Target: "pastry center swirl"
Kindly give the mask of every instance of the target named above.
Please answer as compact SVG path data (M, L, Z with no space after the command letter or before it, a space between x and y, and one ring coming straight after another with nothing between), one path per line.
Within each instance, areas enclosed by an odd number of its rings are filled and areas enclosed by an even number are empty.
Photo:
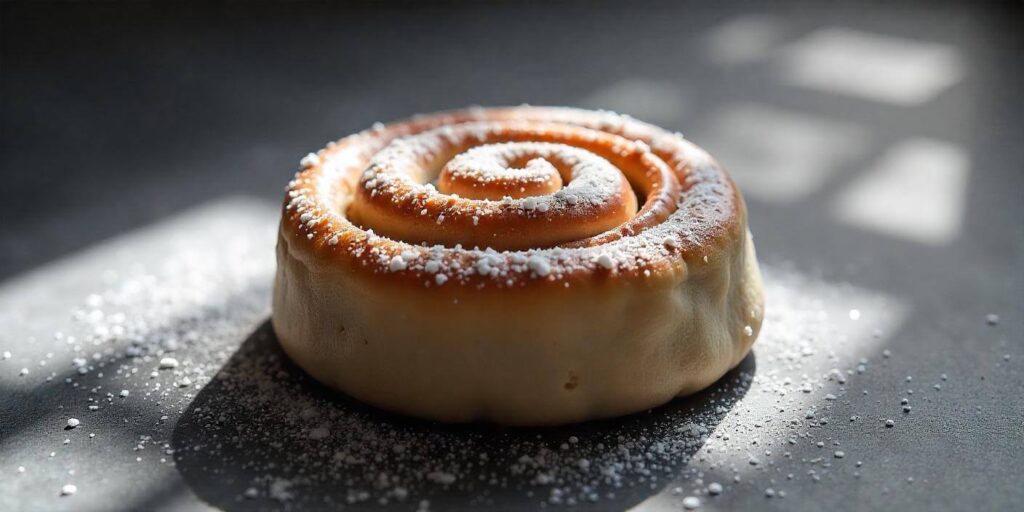
M437 187L442 193L453 194L472 199L503 200L506 196L515 199L553 194L559 191L565 182L570 181L580 173L607 173L610 164L596 156L564 145L540 143L503 143L472 148L449 161L441 171ZM612 167L611 174L618 174Z
M359 177L346 213L350 220L381 235L408 243L516 250L536 249L565 245L594 245L636 232L674 209L679 183L669 168L642 143L600 131L554 123L479 122L437 128L395 139L377 152ZM638 195L646 201L638 205Z

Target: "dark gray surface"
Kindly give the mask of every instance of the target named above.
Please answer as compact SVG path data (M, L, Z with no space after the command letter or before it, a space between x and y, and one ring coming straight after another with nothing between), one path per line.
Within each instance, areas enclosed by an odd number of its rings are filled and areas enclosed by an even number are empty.
M0 349L15 353L0 366L0 505L11 510L310 506L344 494L342 484L305 487L302 499L238 501L253 476L238 469L253 452L186 451L213 434L189 421L195 407L213 403L239 416L261 412L225 404L214 385L86 420L108 445L64 444L61 421L84 405L82 390L42 380L51 369L63 376L71 367L39 368L38 361L66 350L53 333L70 329L68 314L86 295L111 287L101 272L159 261L181 245L162 246L163 238L190 232L208 216L252 224L254 246L269 253L274 207L299 155L376 121L470 104L562 104L619 109L681 131L733 168L748 200L750 219L768 286L770 320L755 352L754 387L724 416L710 422L734 437L727 454L741 441L774 451L757 469L739 468L744 480L705 504L708 509L1014 509L1024 498L1019 482L1024 444L1024 349L1024 160L1019 29L1013 20L1021 12L1006 5L957 5L677 4L602 5L572 4L357 7L272 6L182 7L3 4L0 31L0 121L2 125L0 208ZM920 105L897 104L788 84L779 78L779 51L826 26L937 44L957 55L965 73ZM960 207L948 207L958 221L933 239L865 227L836 215L836 203L901 143L924 138L959 149L969 162ZM812 404L796 394L779 406L769 391L777 379L855 367L859 358L871 359L866 377L854 379L828 407L832 421L815 437L828 443L824 452L809 442L787 447L776 431L759 435L750 425L778 415L782 423ZM257 340L266 316L267 269L259 266L233 300L234 330L217 331L215 353L188 353L211 375L254 352L256 362L275 356L272 340ZM736 21L774 30L763 42L766 54L732 62L715 57L714 33ZM436 508L534 508L547 497L513 489L484 496L426 488ZM670 478L581 508L682 508ZM807 166L828 176L802 194L778 196L756 174ZM728 461L712 467L699 450L678 457L685 495L696 488L697 471L726 483L735 474ZM140 466L131 448L140 435L154 435L175 450L170 465L148 455ZM634 419L543 433L555 440L574 432L613 434L650 424ZM282 388L330 402L334 411L359 407L329 398L290 369ZM785 346L798 338L811 338L822 351L802 367L788 359ZM470 441L502 455L504 438L485 429ZM830 453L836 441L849 456L832 468L804 462ZM309 446L288 443L257 454L288 460ZM705 396L671 405L706 417L713 409ZM195 238L209 249L232 230L212 227ZM915 390L913 417L903 417L898 404L908 387ZM854 307L864 312L862 324L834 321ZM808 160L784 143L794 137L797 150L822 150L821 160ZM61 484L74 480L81 489L74 497L58 498ZM765 499L766 487L785 490L786 499ZM896 429L877 428L877 418L899 419ZM810 466L825 476L817 483L806 474ZM367 411L373 421L405 423ZM735 138L749 121L755 135ZM997 326L985 325L990 312L1002 317ZM266 440L252 433L247 448ZM652 413L674 422L671 410ZM256 198L225 203L228 195ZM846 422L852 414L875 422ZM775 124L787 115L803 122ZM817 391L806 400L824 404ZM815 323L821 311L833 321Z

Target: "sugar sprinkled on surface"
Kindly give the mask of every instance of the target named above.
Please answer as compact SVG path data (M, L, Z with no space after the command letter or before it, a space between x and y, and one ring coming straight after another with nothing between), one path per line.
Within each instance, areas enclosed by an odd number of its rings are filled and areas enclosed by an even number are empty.
M273 259L269 241L254 250L248 246L174 255L161 265L110 281L110 288L88 296L73 313L80 330L68 344L68 386L81 393L82 402L67 405L64 414L88 414L86 423L122 422L120 407L137 402L155 412L153 423L175 429L174 434L149 425L131 424L144 430L137 447L155 446L189 478L220 481L229 473L234 479L229 485L237 499L285 501L296 508L404 502L410 507L444 509L445 498L456 493L485 509L496 492L513 494L530 508L617 500L636 489L679 488L676 504L711 505L724 488L717 481L704 486L703 478L740 483L728 492L754 492L783 499L786 474L824 482L840 478L842 468L854 466L845 454L857 453L832 425L849 416L856 426L883 436L903 436L893 420L868 416L857 408L884 397L862 397L857 379L889 378L898 385L904 376L881 373L894 356L887 348L876 362L840 352L849 308L824 316L814 289L787 272L767 268L765 280L773 305L757 346L757 372L743 365L698 397L674 402L645 414L594 425L572 426L545 432L428 426L390 417L326 394L290 363L265 325ZM438 286L453 278L425 247L422 253L388 255L425 272L425 280ZM512 263L544 277L558 272L554 250L520 255ZM84 433L81 429L53 438L54 450L78 446ZM938 395L927 384L914 395L915 411L928 412L925 400ZM474 252L473 270L497 268L485 251ZM899 397L887 397L887 415L899 415ZM876 311L860 304L861 323L874 321ZM917 375L917 382L947 381L937 373ZM800 449L817 450L817 456L801 458ZM12 373L27 361L3 370ZM912 422L917 413L900 419Z

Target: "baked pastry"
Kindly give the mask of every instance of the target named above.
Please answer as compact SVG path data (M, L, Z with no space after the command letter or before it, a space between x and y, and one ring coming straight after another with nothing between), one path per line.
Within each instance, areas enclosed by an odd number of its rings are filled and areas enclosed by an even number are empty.
M284 351L319 382L383 409L446 422L488 421L514 425L551 425L638 412L708 387L746 356L760 329L763 311L761 280L741 195L726 173L707 153L678 135L614 113L526 106L510 108L479 108L417 117L350 135L301 160L302 168L288 186L279 232L272 323Z

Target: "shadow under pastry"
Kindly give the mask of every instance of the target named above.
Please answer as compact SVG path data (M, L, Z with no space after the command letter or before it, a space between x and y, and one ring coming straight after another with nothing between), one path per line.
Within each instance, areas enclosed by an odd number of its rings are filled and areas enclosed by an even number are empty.
M618 418L550 428L512 428L486 424L448 425L398 416L377 410L319 385L292 363L281 350L268 320L252 333L209 384L202 389L178 422L172 437L175 464L186 482L201 499L224 510L278 509L282 507L317 508L416 508L425 499L435 510L535 509L543 503L624 509L659 493L687 471L689 462L733 406L746 395L757 366L752 352L740 365L704 391L645 412Z

